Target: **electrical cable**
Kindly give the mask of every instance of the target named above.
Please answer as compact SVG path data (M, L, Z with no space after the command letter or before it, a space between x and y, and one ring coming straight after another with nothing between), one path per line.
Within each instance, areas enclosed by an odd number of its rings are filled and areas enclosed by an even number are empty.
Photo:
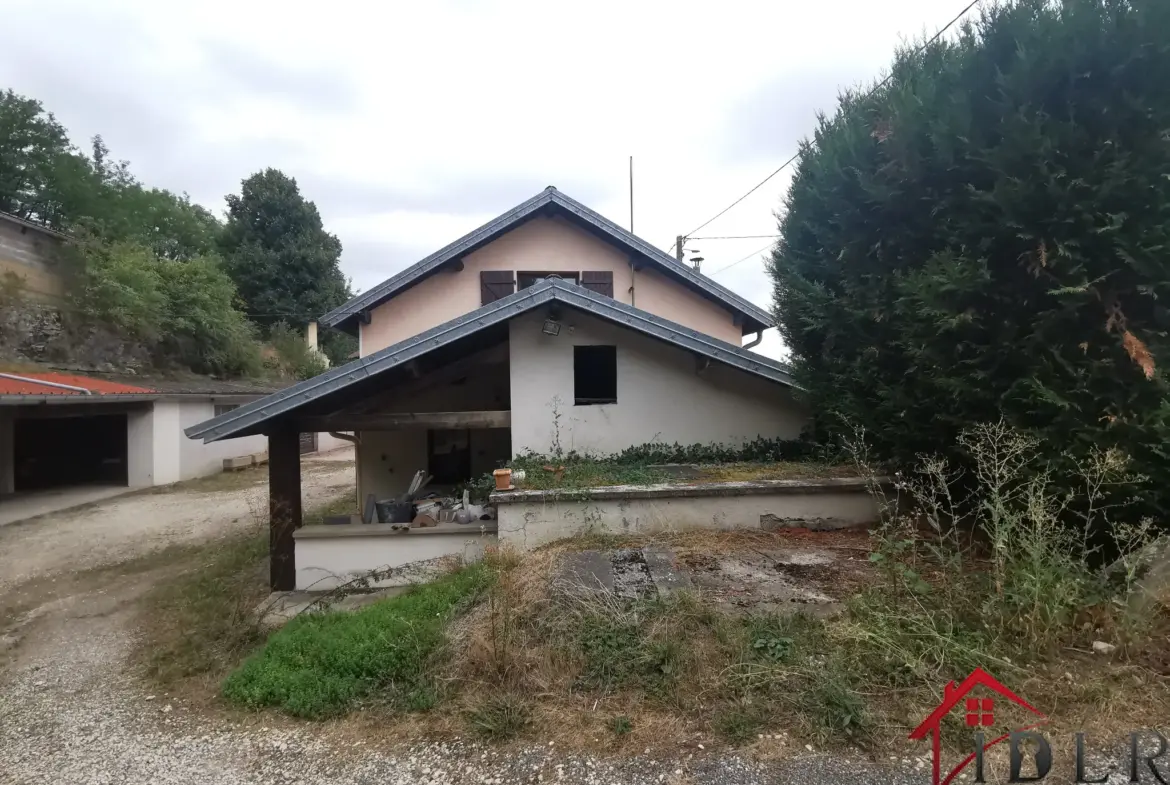
M744 194L718 213L683 236L685 240L690 239L690 235L700 230L725 214L772 179L784 169L793 163L800 155L799 151L774 170L770 174ZM925 43L917 49L916 53L920 53L934 43L948 30L982 0L974 0L970 3ZM893 76L892 72L871 89L861 100L865 100L882 87L886 85Z

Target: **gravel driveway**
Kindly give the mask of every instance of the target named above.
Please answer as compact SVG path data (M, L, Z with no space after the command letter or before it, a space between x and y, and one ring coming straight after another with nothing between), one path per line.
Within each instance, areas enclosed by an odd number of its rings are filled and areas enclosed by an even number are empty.
M441 744L404 746L392 740L357 742L334 734L329 726L287 722L267 715L209 715L162 695L151 695L126 665L134 638L135 603L160 576L160 571L106 570L100 579L73 580L68 571L74 565L113 565L169 544L213 537L251 520L251 507L264 504L265 488L260 486L212 492L186 489L114 499L76 513L7 527L0 532L0 591L7 594L37 584L38 605L19 618L21 639L0 674L0 783L60 785L286 783L363 785L472 783L492 785L507 783L684 783L834 785L845 782L924 783L929 779L919 761L899 762L897 769L813 754L781 762L758 762L747 756L713 753L693 747L668 758L608 759L561 753L553 747L489 748L463 739ZM352 489L353 465L342 460L305 463L305 506L326 502Z
M249 485L228 490L216 489L215 481L203 480L166 489L126 495L74 510L0 527L0 591L35 577L53 576L70 570L100 567L127 561L171 545L197 542L218 537L267 512L266 473L255 471L226 479L227 484L238 480ZM353 449L348 448L305 460L303 476L303 503L306 510L354 489Z

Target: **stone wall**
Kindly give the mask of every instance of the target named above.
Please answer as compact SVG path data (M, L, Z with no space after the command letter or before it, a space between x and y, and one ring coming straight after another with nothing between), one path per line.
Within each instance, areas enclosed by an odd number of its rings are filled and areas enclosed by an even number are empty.
M132 372L150 365L150 355L144 346L126 340L112 330L98 325L85 324L68 312L68 306L36 301L13 293L0 296L0 361L42 363L83 371Z

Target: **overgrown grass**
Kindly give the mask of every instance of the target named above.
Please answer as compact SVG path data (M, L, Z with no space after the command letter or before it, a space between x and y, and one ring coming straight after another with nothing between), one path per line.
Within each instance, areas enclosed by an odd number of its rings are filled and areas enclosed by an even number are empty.
M511 468L525 470L525 479L516 483L519 488L535 490L571 489L632 484L652 484L670 480L670 475L663 471L644 464L628 464L611 460L576 457L555 459L544 456L522 456L511 461Z
M452 683L458 685L474 712L496 695L521 696L544 711L533 715L556 717L557 727L532 722L534 730L560 734L591 716L570 709L582 697L588 705L607 700L616 708L639 707L658 716L672 715L688 726L710 730L734 743L748 740L764 727L789 726L799 707L808 713L801 719L810 737L860 736L868 717L843 676L844 663L823 657L828 641L823 622L810 616L781 614L743 617L724 614L691 592L677 592L665 597L628 601L603 592L584 596L541 590L541 566L519 561L498 564L500 577L489 592L489 612L475 617L477 626L452 663ZM635 709L613 715L603 726L618 737L653 729ZM482 733L483 716L468 713L472 729Z
M268 536L258 527L251 527L248 531L188 550L190 555L178 564L184 571L158 585L144 600L142 620L143 638L140 650L149 677L166 687L176 686L182 680L203 676L215 676L222 673L263 640L264 632L256 609L268 594Z
M295 716L316 719L342 714L376 690L398 707L410 710L429 708L437 698L432 676L445 640L445 624L451 617L470 606L491 582L493 572L481 564L469 566L403 594L352 612L331 611L299 616L271 636L265 646L228 677L223 687L224 696L233 703L254 708L275 707Z
M1070 673L1126 674L1109 684L1129 683L1128 717L1145 716L1170 695L1140 663L1143 653L1158 649L1158 618L1133 614L1127 601L1151 547L1148 527L1112 527L1101 501L1110 482L1124 482L1124 461L1109 453L1084 468L1086 495L1082 500L1054 494L1018 466L1032 458L1034 444L1003 427L992 425L965 435L965 445L982 463L977 483L962 485L938 462L928 458L918 475L897 477L899 498L888 498L883 522L873 533L874 584L847 600L845 612L828 620L799 613L740 616L718 611L700 595L674 594L665 599L626 601L601 592L583 597L548 589L554 554L533 555L501 567L500 578L489 593L491 612L479 616L452 665L451 680L467 705L480 706L493 694L519 696L531 710L532 723L518 730L572 737L616 732L605 717L626 716L634 746L652 742L652 722L666 714L679 723L679 735L705 729L733 743L747 743L769 729L782 728L819 743L884 744L900 738L937 703L941 686L980 667L1023 689L1034 703L1057 707L1078 723L1096 716L1111 690L1081 688ZM1116 644L1129 663L1070 661L1069 649L1085 651L1099 638ZM1119 556L1103 561L1084 532L1110 530ZM1084 531L1069 530L1059 522L1066 508L1084 511ZM861 454L855 473L876 476ZM953 727L944 732L966 743L965 729ZM960 490L974 495L963 502L956 498Z
M698 481L705 482L755 481L772 480L817 479L856 477L856 469L850 465L829 462L811 461L794 462L790 461L768 463L759 463L737 462L725 464L702 464L698 466Z
M176 566L174 574L159 582L143 601L140 623L143 632L138 648L138 659L145 665L146 675L162 687L176 687L187 680L218 680L266 639L262 606L270 593L268 562L269 538L264 497L249 498L253 519L246 530L205 544L176 547L175 552L152 556L149 563L165 559ZM354 506L352 497L347 495L324 506L305 512L305 523L319 522L326 516Z

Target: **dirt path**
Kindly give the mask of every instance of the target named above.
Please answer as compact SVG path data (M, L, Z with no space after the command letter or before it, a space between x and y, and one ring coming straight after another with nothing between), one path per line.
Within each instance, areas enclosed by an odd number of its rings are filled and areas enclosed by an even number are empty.
M267 515L267 474L260 469L237 475L225 475L165 489L122 496L93 505L0 528L0 596L9 588L29 580L126 562L171 545L195 543L221 536ZM306 510L330 500L355 487L351 449L305 460L303 474L303 503Z

